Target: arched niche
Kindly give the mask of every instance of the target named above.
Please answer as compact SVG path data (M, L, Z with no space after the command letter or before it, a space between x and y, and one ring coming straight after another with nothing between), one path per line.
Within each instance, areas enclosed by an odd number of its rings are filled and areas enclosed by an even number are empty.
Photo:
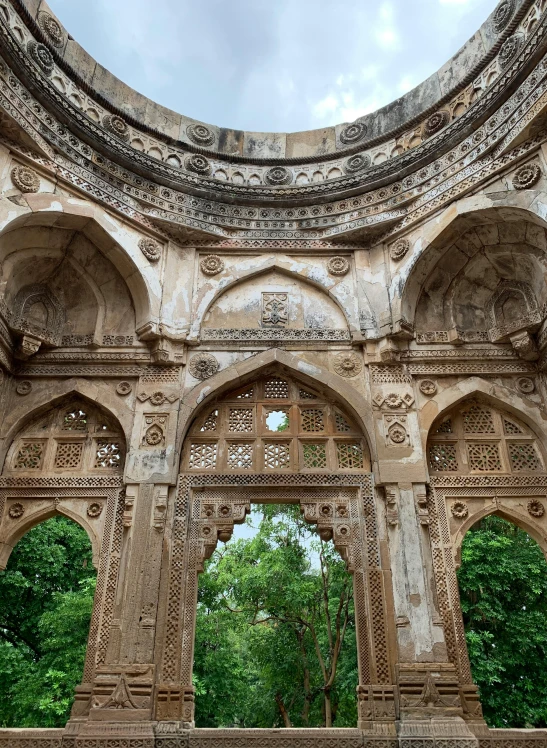
M102 252L94 239L86 235L85 231L76 231L62 227L29 226L12 230L0 237L0 255L3 259L0 279L1 309L6 322L16 333L33 335L47 345L77 344L83 342L102 344L104 337L135 334L136 314L132 297L126 282L112 263Z
M322 330L346 332L349 328L346 314L338 302L321 284L313 282L295 273L287 272L284 268L275 266L263 270L258 274L249 274L231 284L214 298L208 307L201 325L201 334L206 336L210 330L256 330L258 335L268 335L267 330Z
M207 402L193 421L185 440L181 463L181 472L259 473L340 472L357 471L370 473L370 456L366 440L358 424L342 404L320 390L277 368L262 373L249 380L245 385L230 390Z

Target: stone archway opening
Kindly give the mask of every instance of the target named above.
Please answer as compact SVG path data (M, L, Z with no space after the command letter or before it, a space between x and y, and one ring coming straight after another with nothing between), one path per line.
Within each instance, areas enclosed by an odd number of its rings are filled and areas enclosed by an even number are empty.
M320 530L306 520L297 504L267 504L252 504L246 523L237 526L229 543L217 547L199 577L194 664L194 681L196 685L196 727L276 728L355 727L357 722L358 663L352 576L336 549L327 528Z
M15 546L5 569L0 572L0 722L7 727L63 727L69 718L76 686L81 683L94 599L97 573L94 567L92 545L85 529L68 517L57 514L36 524L21 537Z

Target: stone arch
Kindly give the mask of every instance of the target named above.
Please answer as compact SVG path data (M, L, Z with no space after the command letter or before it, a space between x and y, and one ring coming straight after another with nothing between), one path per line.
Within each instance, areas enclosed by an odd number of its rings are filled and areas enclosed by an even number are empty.
M84 379L70 379L56 381L56 396L52 399L50 386L36 382L31 393L24 398L18 398L6 414L0 427L1 440L0 445L0 465L3 465L7 451L16 436L33 420L66 400L79 398L92 404L100 402L100 407L110 418L115 420L127 444L133 419L133 414L128 404L120 398L115 396L108 385Z
M537 439L541 443L543 450L547 452L547 438L544 434L544 425L540 420L540 414L536 403L516 390L499 384L494 384L478 376L474 376L443 389L439 388L438 393L428 401L420 411L420 423L424 449L431 428L436 420L462 401L478 396L490 404L493 408L506 411L523 421L534 433Z
M374 443L370 436L373 432L372 408L365 398L344 378L314 364L310 364L292 353L278 348L271 348L240 363L235 364L219 372L208 380L199 384L188 393L180 416L177 434L177 452L181 451L183 442L193 421L213 400L234 387L243 386L253 378L259 376L265 369L278 367L280 371L284 369L291 375L313 388L323 389L340 402L359 426L365 439L373 465L377 458Z
M456 568L461 567L461 556L463 540L468 531L478 522L485 517L495 515L517 526L533 538L539 546L547 560L547 530L527 516L523 513L514 508L508 507L499 508L495 507L489 507L481 510L475 513L462 524L454 538L454 552Z
M463 199L443 212L439 218L429 229L427 234L414 245L414 249L406 262L401 264L392 281L390 293L393 304L394 319L404 319L414 323L418 304L425 282L453 245L459 241L461 235L478 227L491 226L497 223L514 224L518 222L524 222L537 229L547 229L547 222L544 218L547 199L543 200L543 193L537 193L537 199L527 201L527 207L514 207L514 192L507 192L505 200L493 200L485 195ZM545 245L542 239L541 244L542 250Z
M94 567L98 570L101 538L97 530L85 519L83 515L67 507L50 506L41 508L22 518L9 529L7 534L2 533L2 538L0 542L0 571L5 569L7 565L12 552L17 543L32 529L47 520L58 515L65 516L84 529L90 541L92 549L92 560Z
M127 286L135 309L137 329L157 318L159 313L158 302L153 295L150 280L150 264L138 249L137 242L105 213L85 202L55 195L28 195L29 212L10 217L0 225L0 259L2 263L9 252L6 239L14 231L36 227L52 228L81 233L88 238L116 269Z
M195 312L191 335L197 337L205 319L213 307L223 295L242 283L272 272L277 272L293 280L321 291L334 303L343 316L350 330L359 330L358 311L354 301L346 300L342 301L334 291L335 287L340 283L340 278L336 279L329 275L326 270L319 272L317 266L297 261L285 256L271 256L256 264L235 270L232 274L223 277L216 287L207 288L199 301Z

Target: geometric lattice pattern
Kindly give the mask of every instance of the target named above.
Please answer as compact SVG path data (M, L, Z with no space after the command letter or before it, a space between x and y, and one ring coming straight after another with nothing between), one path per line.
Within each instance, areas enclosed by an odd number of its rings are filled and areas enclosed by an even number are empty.
M337 449L338 467L341 469L359 469L363 467L363 456L362 445L359 443L349 443L343 442L341 443L337 443Z
M64 418L62 426L63 430L82 431L87 431L88 418L87 413L77 408L66 412Z
M472 471L491 472L502 471L502 466L499 447L496 442L489 442L487 443L467 443L469 466Z
M220 395L194 422L183 449L181 471L250 471L324 470L364 470L370 467L368 451L361 432L344 413L341 405L312 391L290 376L275 376L269 371L247 385Z
M200 430L203 432L207 432L216 431L217 428L218 410L213 410L206 418Z
M264 444L264 467L267 469L281 469L290 467L290 442L271 442Z
M193 469L201 469L210 470L216 468L217 450L217 445L216 441L211 443L191 443L190 454L189 467Z
M320 432L324 431L324 414L322 410L318 409L305 409L301 411L302 421L302 431L307 432Z
M264 389L264 394L266 399L287 399L289 396L289 387L288 382L278 378L272 377L265 382Z
M122 452L121 443L109 440L98 440L96 446L96 451L94 468L112 469L119 468L121 464Z
M336 412L335 417L336 431L340 433L345 433L350 432L351 428L349 424L342 414Z
M253 432L253 412L252 408L230 408L229 413L229 432Z
M450 419L447 419L447 420L440 424L438 428L436 429L435 433L440 434L448 434L453 433L452 430L452 423Z
M322 469L327 467L326 445L324 443L318 444L311 444L307 443L303 445L303 467L310 469Z
M227 464L230 469L236 469L251 470L253 466L253 443L228 444L228 453Z
M491 411L474 404L472 407L462 412L465 433L472 434L491 434L496 433Z
M429 468L436 471L450 472L459 471L458 462L457 458L456 445L452 444L432 444L429 448Z
M535 471L543 469L536 449L534 445L530 443L524 443L508 443L508 450L511 462L511 466L514 471Z
M15 458L13 467L17 470L33 470L40 469L41 467L44 451L44 442L23 442L20 447Z
M516 424L511 421L504 419L504 431L506 435L522 434L523 432L521 428Z
M83 453L83 442L73 442L71 443L58 443L55 459L55 468L64 469L76 469L80 467Z

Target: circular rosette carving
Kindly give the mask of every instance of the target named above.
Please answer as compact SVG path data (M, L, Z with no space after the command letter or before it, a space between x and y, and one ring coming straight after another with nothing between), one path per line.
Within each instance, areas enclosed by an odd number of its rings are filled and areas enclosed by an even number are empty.
M150 402L153 406L158 406L162 405L165 401L166 399L164 393L161 391L157 391L153 393L152 393L149 398Z
M292 182L293 178L292 172L288 169L282 166L275 166L267 171L264 176L264 179L267 184L274 186L288 185Z
M448 124L449 120L449 115L447 111L442 110L435 113L429 117L424 126L424 133L426 136L430 136L434 134L443 128Z
M101 514L103 509L102 504L95 502L89 504L87 510L87 515L91 518L98 518Z
M40 27L47 37L52 45L56 47L61 47L63 43L63 33L60 25L55 18L45 11L40 11L37 19Z
M500 65L504 68L508 66L511 61L518 53L522 45L522 36L515 34L507 39L502 46L499 53L499 57Z
M24 515L25 510L24 506L20 503L15 503L10 506L9 511L9 516L13 519L17 519Z
M367 128L364 123L357 121L346 126L340 133L340 141L344 144L349 145L354 144L362 140L367 135Z
M162 429L158 425L154 424L147 431L145 437L145 441L147 445L152 446L157 446L162 443L164 436Z
M192 124L187 127L186 131L189 139L196 144L205 147L212 145L215 139L214 133L207 127L201 124Z
M390 250L390 255L391 259L395 261L399 261L404 258L410 249L410 242L406 239L403 238L396 241L392 246Z
M432 396L436 394L437 390L437 385L434 381L430 380L423 380L419 386L420 390L424 395L428 396Z
M344 169L347 174L353 174L366 169L371 165L371 160L369 156L365 154L357 154L349 158L348 158L344 165Z
M542 518L545 514L545 508L542 502L538 500L532 500L528 502L527 509L530 515L535 518Z
M160 259L161 255L161 249L158 243L154 240L150 238L142 238L139 242L139 247L144 255L145 255L150 262L156 262Z
M405 429L399 425L395 425L390 428L388 433L391 441L395 444L402 444L406 441L407 435Z
M189 171L202 176L208 176L211 174L212 170L211 164L207 158L200 154L194 154L185 160L185 168Z
M219 368L219 364L216 358L210 354L202 353L204 354L198 354L192 357L189 364L189 369L192 376L197 379L204 380L209 378L216 374Z
M129 137L129 128L125 121L119 116L112 114L108 114L103 117L103 127L110 132L123 140L127 140Z
M385 399L385 403L389 408L393 409L400 408L403 402L401 397L395 393L389 393Z
M18 383L16 390L17 394L24 396L29 395L32 390L32 383L27 380Z
M341 376L348 378L354 377L361 373L363 367L362 362L357 355L350 353L341 353L334 360L334 371Z
M132 390L132 386L130 382L126 381L122 381L117 385L116 390L118 394L122 396L126 396L130 394Z
M452 505L451 510L452 515L457 519L465 519L469 515L469 511L468 507L466 503L462 501L457 501Z
M494 12L492 22L492 26L495 33L500 33L509 23L513 15L515 7L514 0L503 0L499 4Z
M39 191L40 185L40 180L38 174L31 168L24 166L17 166L12 169L11 176L12 181L15 187L23 193L35 193Z
M349 271L350 267L349 262L346 258L337 256L330 259L327 266L330 274L337 275L346 275Z
M49 76L52 72L54 67L54 61L50 51L44 44L32 40L28 42L27 49L31 57L38 65L45 74Z
M515 172L512 179L513 187L518 190L523 190L531 188L538 182L542 175L541 169L537 163L532 162L520 166Z
M215 255L208 255L202 259L200 263L200 267L202 271L205 275L213 276L223 271L225 266L223 260L219 256Z
M522 377L517 380L517 387L521 393L526 394L530 394L534 392L535 388L535 384L533 380L528 377Z

